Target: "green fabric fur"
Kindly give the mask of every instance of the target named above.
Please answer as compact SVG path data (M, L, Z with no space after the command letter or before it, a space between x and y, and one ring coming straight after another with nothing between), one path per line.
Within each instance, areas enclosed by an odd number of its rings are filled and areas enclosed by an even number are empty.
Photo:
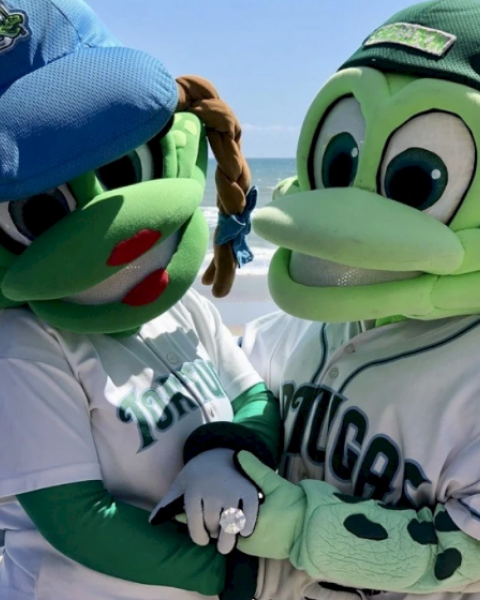
M248 453L242 451L237 458L246 476L256 483L265 495L254 534L249 539L239 538L238 549L247 554L274 559L289 559L295 568L305 571L317 581L328 582L357 589L369 589L402 593L427 594L446 592L477 592L480 588L480 542L461 532L449 516L444 506L438 505L434 509L424 508L418 511L388 506L373 500L364 500L340 494L333 486L321 481L307 480L297 486L284 480Z
M19 257L0 247L0 309L27 304L37 315L55 327L81 333L98 333L113 334L137 330L140 326L166 311L183 297L194 281L200 269L207 250L209 233L208 226L199 207L203 199L207 172L208 152L205 127L195 115L187 113L177 113L170 131L161 139L164 176L160 179L105 192L94 172L87 173L68 184L77 202L77 209L33 241ZM157 300L142 306L129 306L120 301L105 305L77 304L69 298L104 282L126 266L110 266L108 262L113 249L120 243L147 229L161 233L159 244L177 232L181 232L181 239L176 252L167 267L169 282L166 290Z
M393 316L377 320L375 325L376 327L380 327L386 325L401 322L407 320L406 317L400 316Z
M40 236L11 266L3 281L2 289L7 296L17 301L48 301L76 294L95 285L120 271L122 266L112 267L107 264L113 248L121 241L129 238L142 229L160 230L163 239L167 239L190 219L202 201L203 189L196 181L171 179L150 182L102 194L83 209L75 211Z
M286 312L302 319L333 322L380 319L399 314L414 319L437 319L480 312L480 176L477 168L467 193L451 223L444 225L419 211L391 201L379 194L378 185L379 170L391 135L414 117L433 111L441 111L458 116L465 123L479 149L480 145L480 93L460 84L448 81L385 73L365 67L346 69L333 76L313 102L303 124L297 153L298 191L292 184L292 193L284 193L281 185L273 203L255 213L253 224L256 234L280 247L270 266L269 283L272 296L277 305ZM360 104L365 123L365 137L359 157L358 171L351 187L324 190L320 184L313 191L309 173L310 157L318 128L331 107L341 99L352 95ZM416 278L369 285L326 287L301 285L292 279L289 271L292 251L356 268L388 270L420 271L424 273Z
M204 548L197 546L190 540L187 529L181 524L169 523L153 528L148 522L148 512L115 500L104 488L100 481L88 481L33 492L17 496L21 505L45 539L61 553L86 567L110 576L139 584L174 587L207 595L216 595L223 589L225 581L225 558L217 553L214 543Z
M187 224L182 239L181 243L167 269L170 277L171 283L157 301L142 307L133 307L120 303L109 304L108 308L104 305L80 305L60 300L40 301L30 301L29 305L35 314L57 328L80 333L116 333L127 330L132 330L151 320L168 309L181 299L194 282L197 274L201 267L208 244L208 238L209 234L208 225L201 211L197 210Z
M439 275L450 274L460 268L464 259L464 248L456 234L442 223L421 212L397 202L387 201L384 197L356 188L335 188L304 192L279 198L261 212L255 219L255 231L264 238L277 245L282 245L292 251L317 257L353 267L391 271L424 271ZM387 227L388 222L392 224L392 228Z
M298 177L294 176L286 179L279 182L275 188L272 193L272 199L274 200L278 198L300 192Z

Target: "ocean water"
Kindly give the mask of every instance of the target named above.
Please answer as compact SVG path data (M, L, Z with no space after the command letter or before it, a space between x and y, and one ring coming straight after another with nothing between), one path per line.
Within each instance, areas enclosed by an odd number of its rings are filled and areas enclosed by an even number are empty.
M248 161L252 174L252 184L257 186L259 190L259 195L257 207L261 208L270 202L273 190L280 181L295 175L296 171L295 159L249 159ZM254 261L238 271L238 275L266 275L272 255L275 251L275 247L257 236L253 231L249 237L249 244L255 256ZM202 208L210 226L211 247L218 216L218 211L216 207L216 191L214 178L216 165L214 160L210 160L209 171L205 197ZM211 248L204 265L209 265L212 257Z

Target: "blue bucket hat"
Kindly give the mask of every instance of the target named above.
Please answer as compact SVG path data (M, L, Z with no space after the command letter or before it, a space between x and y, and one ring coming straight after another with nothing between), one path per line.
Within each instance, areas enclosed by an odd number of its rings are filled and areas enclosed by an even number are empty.
M117 159L154 137L170 120L177 106L178 96L176 83L160 61L142 52L123 47L82 0L0 0L0 202L15 200L37 194L67 182L80 175Z

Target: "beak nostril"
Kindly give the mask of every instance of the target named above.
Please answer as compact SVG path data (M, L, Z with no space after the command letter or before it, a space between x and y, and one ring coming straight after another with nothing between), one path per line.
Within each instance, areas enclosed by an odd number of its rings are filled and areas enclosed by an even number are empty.
M151 229L145 229L140 231L129 239L119 242L113 250L107 262L108 266L116 267L125 265L137 259L148 251L162 238L162 233Z

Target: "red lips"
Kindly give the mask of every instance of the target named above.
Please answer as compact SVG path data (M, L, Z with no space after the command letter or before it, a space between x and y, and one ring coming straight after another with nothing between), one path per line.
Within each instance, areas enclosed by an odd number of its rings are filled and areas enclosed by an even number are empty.
M162 235L160 232L149 229L145 229L140 231L132 237L117 244L111 254L107 262L108 266L115 267L126 265L139 258L147 252L161 239ZM163 268L155 271L146 277L126 295L122 302L127 305L133 307L138 307L147 305L157 300L167 287L169 282L169 277L167 271Z
M129 292L123 300L124 304L134 307L140 307L151 303L158 299L168 286L169 278L167 271L164 269L159 269L148 276L139 284Z
M116 267L125 265L135 260L147 252L161 239L162 235L160 232L149 229L145 229L140 231L131 238L118 243L111 254L107 262L108 266Z

